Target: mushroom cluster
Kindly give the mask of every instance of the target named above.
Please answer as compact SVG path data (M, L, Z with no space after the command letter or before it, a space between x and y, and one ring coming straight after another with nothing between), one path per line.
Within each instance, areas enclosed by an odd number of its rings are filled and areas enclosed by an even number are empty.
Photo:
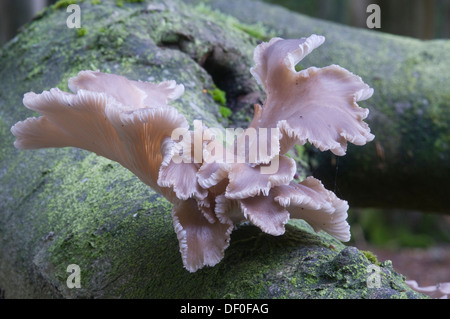
M324 42L324 37L313 35L307 38L295 39L274 38L257 46L254 52L255 66L249 70L266 91L266 100L262 106L256 104L253 121L230 145L224 144L209 128L202 126L200 136L194 136L186 119L169 102L183 95L184 87L172 81L153 83L129 80L122 76L94 71L82 71L68 82L72 94L54 88L40 94L26 93L23 102L26 107L41 114L40 118L29 118L14 125L11 130L16 137L15 148L30 149L54 147L75 147L91 151L119 163L132 172L143 182L161 194L173 204L172 219L178 239L184 267L191 272L217 264L224 256L234 225L247 220L268 234L283 235L288 218L304 219L317 231L323 230L342 241L350 240L350 228L346 220L348 204L323 186L319 180L309 177L299 183L293 181L297 163L286 155L291 147L309 142L322 151L329 150L338 156L345 155L347 142L362 146L374 138L364 120L369 110L358 107L357 102L369 98L374 92L361 78L336 65L320 68L312 67L296 72L295 65ZM224 160L225 156L236 160Z

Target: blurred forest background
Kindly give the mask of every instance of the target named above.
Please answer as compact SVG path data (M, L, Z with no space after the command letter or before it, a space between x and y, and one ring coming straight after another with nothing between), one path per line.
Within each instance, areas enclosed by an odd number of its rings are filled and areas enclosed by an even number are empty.
M351 208L349 219L352 229L352 244L359 248L374 251L380 260L392 259L395 269L410 279L415 279L421 286L432 285L441 282L450 282L450 211L447 215L395 210L382 210L366 208L361 209ZM450 0L259 0L283 6L287 8L310 16L343 24L367 29L366 20L369 15L366 11L368 4L378 4L381 9L381 29L373 29L373 32L383 32L412 37L424 40L450 38ZM46 6L53 4L57 0L0 0L0 46L14 37L22 25L30 21L34 15Z
M376 4L380 6L381 12L381 27L378 31L423 39L450 38L450 0L265 0L265 2L281 5L290 9L307 15L356 27L367 28L366 21L368 15L366 11L369 4Z

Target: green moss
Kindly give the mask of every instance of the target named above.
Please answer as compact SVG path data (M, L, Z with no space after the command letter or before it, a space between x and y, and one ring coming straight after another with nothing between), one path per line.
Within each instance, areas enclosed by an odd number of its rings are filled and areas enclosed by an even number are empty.
M246 33L252 37L259 40L263 41L268 39L267 31L262 24L254 25L248 25L240 23L234 23L234 27Z
M259 22L252 24L247 24L229 15L225 15L219 11L213 9L205 3L201 2L195 6L195 10L205 15L210 16L213 20L222 22L229 28L236 29L243 32L251 37L256 40L262 41L266 41L275 36L274 32L270 30L263 24Z
M101 0L92 0L92 4L94 5L98 5L101 4Z
M65 9L66 8L70 5L72 4L76 4L84 0L59 0L50 7L55 10L63 8Z
M361 251L364 256L373 264L378 265L380 265L380 263L377 258L377 257L373 252L369 251Z
M210 90L206 90L212 97L215 102L219 104L219 111L221 116L226 119L229 119L233 113L231 109L226 106L227 101L226 98L226 92L222 90L221 90L214 86L214 89Z
M77 34L78 37L82 37L86 35L87 35L88 31L83 27L80 28L76 30Z
M221 112L222 117L227 118L229 118L232 114L232 110L225 106L220 106L219 108L220 114Z
M116 0L116 5L120 7L123 7L125 2L130 3L141 3L144 1L142 0Z
M304 69L304 67L299 63L295 65L295 71L298 72Z
M57 271L55 275L64 277L66 263L74 263L79 265L83 271L84 286L89 287L91 281L96 279L92 276L98 276L99 269L92 263L106 253L114 250L118 237L112 237L111 229L116 229L116 233L122 228L128 229L130 235L135 232L135 227L139 226L137 219L143 218L156 209L170 217L170 206L158 200L156 195L145 186L134 181L134 176L115 163L90 154L69 169L65 169L64 161L59 163L53 167L51 173L53 181L61 179L63 186L58 188L59 197L50 196L55 190L51 181L40 193L38 200L46 202L46 220L53 227L49 230L43 223L41 233L47 233L51 230L55 235L48 250L50 261ZM139 197L146 193L150 201L147 201L124 215L126 211L119 207L127 203L134 206L133 201L143 201ZM116 197L113 192L114 184L124 183L128 184L126 198ZM69 205L77 212L75 217L63 212L65 205ZM66 185L79 185L71 190ZM111 260L108 262L120 262Z
M225 106L226 104L226 93L223 91L217 88L212 89L214 90L208 90L208 92L213 98L213 100L222 106Z

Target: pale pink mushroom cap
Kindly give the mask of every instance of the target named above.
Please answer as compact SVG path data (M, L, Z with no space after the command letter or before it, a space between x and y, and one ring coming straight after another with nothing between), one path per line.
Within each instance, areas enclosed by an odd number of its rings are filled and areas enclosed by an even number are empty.
M256 79L265 87L267 98L262 109L257 115L252 124L259 127L278 127L283 135L280 153L284 154L295 144L303 145L308 141L322 151L330 150L337 155L344 155L346 151L348 142L358 145L362 145L374 139L367 124L363 120L368 116L368 109L359 108L357 102L367 99L373 94L373 90L358 77L340 66L332 65L321 69L313 67L297 72L294 66L325 41L325 37L313 35L308 38L304 38L297 40L284 40L280 38L275 38L266 43L260 44L255 50L254 59L256 65L250 70Z
M246 219L250 221L266 233L277 236L285 233L285 224L291 219L304 219L316 232L323 231L328 233L341 241L345 242L350 240L350 227L346 220L348 207L347 202L340 199L332 192L325 189L320 181L312 177L309 177L299 184L292 182L286 185L274 186L267 195L258 195L251 197L240 199L231 199L224 196L217 197L216 206L216 213L220 220L236 223Z
M199 210L196 202L192 198L180 203L174 207L172 215L174 227L176 233L180 244L180 250L185 268L192 273L205 266L213 266L219 262L224 256L225 249L229 246L230 236L233 228L233 224L229 222L221 222L217 219L213 223L204 217L204 216Z
M151 106L156 107L164 107L170 102L179 98L184 93L184 89L183 85L178 85L174 80L157 83L130 80L123 76L112 74L108 74L96 71L80 71L77 76L69 79L68 86L72 92L76 93L80 90L87 90L92 92L105 93L119 101L122 105L129 106L133 108L143 108Z
M347 211L349 207L347 202L338 198L334 193L324 188L323 184L318 180L312 177L309 177L300 183L291 182L287 185L280 186L273 189L274 200L281 206L286 208L290 215L290 218L297 219L304 219L317 232L323 230L341 241L346 242L350 240L350 227L346 220L347 218Z
M271 174L261 174L261 165L253 166L243 163L239 163L229 166L227 178L229 179L229 183L226 189L225 197L232 199L242 199L252 197L258 195L268 195L271 188L275 186L287 184L292 180L296 172L296 165L294 160L285 156L281 156L277 158L278 162L278 167L277 171Z
M20 149L29 149L70 146L84 149L118 162L139 177L142 181L170 199L175 200L169 189L162 189L157 183L160 168L163 157L162 146L164 139L170 136L173 129L180 127L189 128L187 121L176 109L166 104L183 92L183 85L177 85L172 81L155 84L127 80L126 77L90 71L81 71L78 76L69 80L69 85L76 94L67 93L55 88L40 94L26 93L23 100L25 106L41 114L40 118L30 118L14 125L11 130L16 137L15 146Z
M439 283L439 284L432 286L428 286L420 287L418 283L414 280L408 280L404 282L412 289L416 291L427 295L433 298L440 299L449 299L450 291L450 282Z

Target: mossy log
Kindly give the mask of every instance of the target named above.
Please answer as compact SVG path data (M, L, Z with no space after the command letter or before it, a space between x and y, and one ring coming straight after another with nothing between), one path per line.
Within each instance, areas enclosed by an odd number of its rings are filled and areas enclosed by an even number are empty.
M212 11L208 6L176 1L129 3L125 1L80 1L83 31L66 28L66 1L59 2L42 13L0 51L0 164L0 291L7 298L319 298L424 298L405 284L404 277L394 271L389 261L379 263L370 256L353 247L346 246L324 233L316 233L302 221L292 221L287 225L285 236L273 237L248 224L241 225L234 231L223 261L214 267L208 267L191 274L183 268L177 240L171 221L171 205L118 164L84 151L72 148L19 151L14 148L10 127L17 121L36 115L22 105L22 95L29 91L39 92L56 86L67 91L67 80L83 69L95 69L124 75L132 79L159 81L173 79L185 85L186 93L172 104L190 121L201 118L209 126L229 125L210 92L217 88L226 92L228 107L233 110L232 120L234 125L248 121L251 104L263 99L263 93L249 73L253 49L257 41L270 37L277 18L287 25L278 35L300 37L312 31L329 35L331 41L319 55L326 61L340 63L348 53L347 47L356 47L362 60L343 65L365 77L372 71L379 70L367 80L378 76L383 84L382 70L393 72L387 67L360 63L365 60L363 35L373 36L380 47L394 46L401 48L413 41L348 29L349 34L327 31L338 27L258 3L252 3L251 11L274 24L266 27L249 20L239 20L230 15ZM81 272L81 287L69 289L67 267L72 264L79 265ZM374 264L379 268L380 284L374 287L367 283ZM316 25L316 29L299 27L296 32L288 31L289 19L294 19L295 23ZM228 1L231 9L238 2ZM223 4L212 1L211 6ZM374 53L369 46L366 51Z

